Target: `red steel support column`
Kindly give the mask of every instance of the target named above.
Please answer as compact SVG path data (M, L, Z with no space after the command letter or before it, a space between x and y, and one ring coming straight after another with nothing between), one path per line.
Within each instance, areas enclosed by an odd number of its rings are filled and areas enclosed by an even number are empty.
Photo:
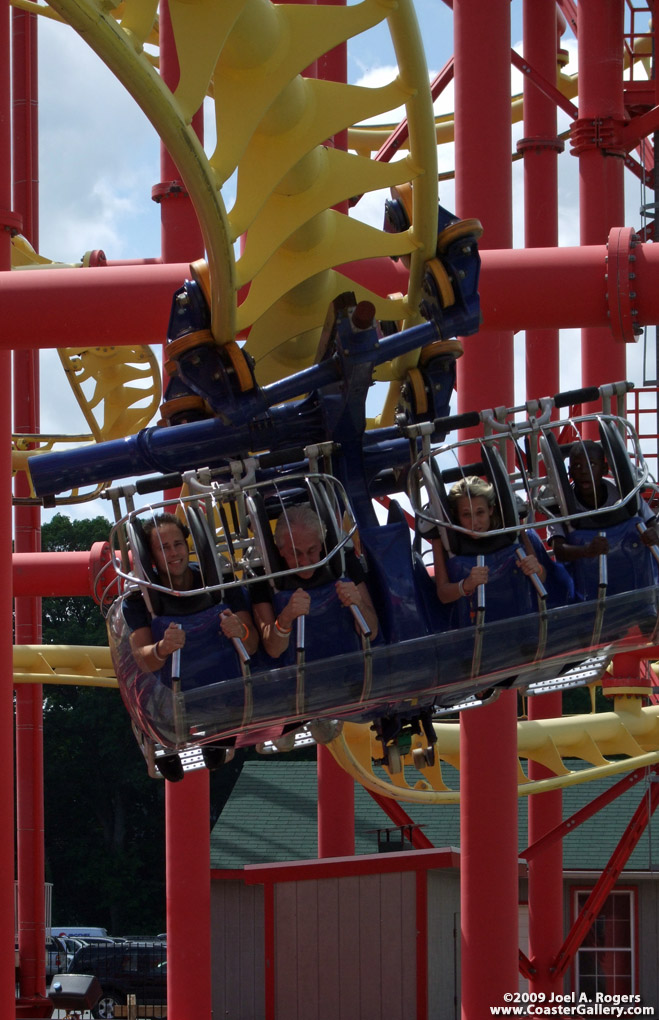
M354 781L337 763L326 747L318 744L317 751L318 798L318 858L354 855L355 849L354 800Z
M0 674L3 678L0 706L0 816L3 838L0 842L0 1017L11 1017L15 1015L14 918L14 834L13 758L12 623L12 600L10 588L5 583L0 590ZM0 273L8 272L11 267L10 232L8 228L12 221L10 107L10 12L8 0L0 0ZM0 560L5 559L5 577L10 569L12 541L11 489L9 480L11 476L10 442L4 441L1 457L6 467L1 470L7 486L0 510ZM5 424L7 441L11 433L11 367L9 354L4 352L0 356L0 385L2 389L0 415Z
M169 1015L178 1020L210 1020L212 1014L211 983L209 774L204 768L190 774L177 784L166 783L166 877L168 964L167 986ZM154 196L161 204L162 257L164 262L192 261L203 256L203 241L189 196L177 189L178 172L166 150L161 146L161 184L154 189ZM172 90L178 81L179 71L167 3L160 4L160 37L161 75ZM193 121L199 133L203 135L201 113Z
M39 1015L45 993L45 955L46 923L44 890L45 876L42 685L19 685L16 691L16 774L18 925L22 1000L32 1000L34 1016ZM12 13L13 153L14 206L22 220L24 237L38 250L38 136L37 16L15 9ZM39 353L33 349L20 349L13 353L14 401L14 429L18 434L39 432ZM15 591L15 640L17 644L39 644L41 640L41 597L22 595ZM37 553L40 548L40 510L33 506L15 506L14 517L16 553ZM17 496L30 495L27 480L22 473L16 476L15 489Z
M481 1020L490 1014L490 1006L504 1003L503 995L518 988L518 897L516 693L504 692L493 705L462 714L460 730L461 840L461 978L462 1020ZM510 5L507 0L454 0L455 64L456 209L459 217L479 217L484 227L483 248L508 248L512 242L512 216L510 139ZM494 332L485 321L479 335L465 339L465 354L458 364L459 410L513 403L513 340L510 332ZM483 163L483 153L487 153L487 167Z
M455 132L456 214L462 218L477 217L483 225L483 235L479 243L481 249L509 249L512 244L512 195L510 111L510 4L503 0L484 4L479 0L455 0L454 4ZM457 362L459 410L514 404L513 339L509 329L493 330L485 317L480 333L464 340L464 356ZM487 155L487 172L483 164L483 153Z
M203 257L204 249L201 231L190 198L183 189L178 170L166 148L161 143L160 156L161 182L152 189L152 198L160 203L162 258L164 263L190 262ZM179 78L178 61L172 32L168 6L165 2L160 8L160 75L173 92ZM203 105L193 118L192 126L203 143Z
M555 105L527 79L524 84L524 119L525 139L517 145L524 153L525 237L527 248L558 245L558 212L557 157L563 146L556 136L557 122ZM562 843L558 841L528 864L529 957L536 971L529 984L530 991L547 995L562 991L562 982L551 975L550 966L563 941ZM555 82L558 44L557 9L554 0L524 0L524 59L550 82ZM559 391L559 335L557 330L534 330L526 331L526 391L529 398ZM562 822L562 792L556 791L527 798L529 839L530 845ZM528 699L529 719L559 718L562 713L562 694L558 692ZM530 779L542 778L549 773L542 766L529 762Z
M317 749L318 803L318 857L351 856L355 853L354 831L354 780L338 766L334 758L326 748L319 745ZM347 82L347 46L343 43L317 59L317 74L320 79L341 82ZM347 131L342 131L332 139L334 146L345 150L347 146ZM345 6L345 0L329 0L333 6ZM338 207L343 213L348 214L347 202Z
M580 236L582 245L605 242L611 228L623 226L625 221L623 179L624 151L616 140L624 121L623 77L624 0L580 0L578 49L579 59L579 117L572 130L572 146L579 159L580 189ZM604 382L626 378L626 348L624 343L614 341L607 329L589 328L582 331L582 381L584 385L598 385Z
M529 913L529 958L537 971L528 985L531 991L545 994L548 1000L552 992L558 994L562 993L562 980L549 970L563 941L563 864L562 841L558 840L537 854L528 864ZM528 830L529 846L562 823L562 794L560 790L546 793L528 798ZM560 692L529 698L529 719L559 718L562 714L562 696ZM529 761L528 773L531 780L546 778L550 773L542 766Z
M19 685L16 690L16 789L19 947L21 971L21 997L33 999L45 996L45 951L46 925L44 891L45 878L42 686L37 684ZM38 388L38 373L33 371L36 362L17 356L29 352L15 352L14 377L16 382L15 389L14 425L17 432L39 431L34 427ZM17 644L41 644L41 597L22 595L15 599L15 639ZM40 544L39 508L17 506L15 512L15 547L18 553L37 552ZM27 488L24 477L18 475L16 485L17 494L25 494Z
M524 155L524 182L525 244L527 248L556 246L558 242L558 154L563 148L563 142L557 138L556 104L538 89L527 77L524 81L524 137L516 147ZM524 58L532 68L554 85L556 80L558 41L556 7L554 0L524 0ZM530 398L559 392L559 330L526 330L526 394Z
M38 247L39 227L38 157L38 82L37 15L13 8L12 17L13 92L12 98L13 118L13 191L14 207L22 219L22 233L34 247Z
M209 782L207 769L200 769L186 776L177 784L166 782L166 886L167 908L167 985L168 1015L177 1020L211 1020L210 877Z

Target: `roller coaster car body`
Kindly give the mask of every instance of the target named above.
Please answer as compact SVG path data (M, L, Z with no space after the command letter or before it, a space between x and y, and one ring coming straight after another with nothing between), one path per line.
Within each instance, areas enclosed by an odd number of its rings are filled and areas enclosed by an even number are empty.
M478 698L497 685L526 687L544 682L593 654L592 633L596 612L593 604L586 603L547 612L548 640L543 659L538 659L538 621L532 614L516 622L512 634L509 619L485 625L480 672L474 676L472 665L478 627L472 626L371 648L372 685L368 699L363 698L364 656L362 651L343 652L307 665L303 704L299 703L299 671L296 665L261 670L257 668L247 677L235 677L185 690L177 701L170 686L157 675L139 672L130 651L129 635L117 603L110 612L109 629L115 667L126 706L142 732L165 747L181 749L191 744L207 742L248 745L281 735L285 728L319 718L338 718L370 723L381 718L416 716L421 708L453 709L473 696ZM628 624L639 613L647 613L652 597L656 614L656 592L647 590L612 597L607 610L612 626L604 632L598 649L611 652L643 645L648 639Z
M329 475L309 473L244 484L216 484L201 493L129 513L113 531L132 536L133 568L124 575L146 593L159 588L143 548L140 555L137 520L165 508L186 518L192 533L192 558L197 560L205 591L215 591L219 599L225 589L266 581L279 590L296 584L294 571L282 569L272 539L271 523L290 505L307 501L325 521L332 523L318 567L340 573L342 554L355 540L368 567L367 583L381 626L377 641L359 640L350 624L350 643L335 635L321 612L306 620L307 631L318 628L318 643L307 636L308 655L297 653L295 662L272 661L259 652L241 666L213 666L217 628L211 610L198 615L181 612L178 619L186 629L199 625L208 642L192 655L189 677L183 667L180 691L175 691L166 674L141 673L132 655L120 598L110 609L108 627L114 663L124 701L137 728L152 742L177 751L203 742L249 745L272 739L311 720L343 719L372 723L384 743L408 726L425 728L431 715L489 695L493 688L541 686L596 653L605 656L651 643L657 619L657 587L654 583L591 601L573 601L568 582L561 605L560 584L540 598L519 571L515 588L509 584L504 610L497 608L498 597L457 623L436 597L433 583L423 565L418 537L412 542L410 530L397 503L393 502L387 522L357 530L348 498L341 484ZM421 497L420 516L439 526L463 569L479 554L511 572L521 534L516 495L501 457L486 443L480 446L480 473L494 481L505 524L497 534L465 537L450 523L440 462L448 447L411 470L413 503ZM528 484L527 509L556 507L556 493L548 490L546 475L538 475L537 485ZM540 526L527 519L526 529Z

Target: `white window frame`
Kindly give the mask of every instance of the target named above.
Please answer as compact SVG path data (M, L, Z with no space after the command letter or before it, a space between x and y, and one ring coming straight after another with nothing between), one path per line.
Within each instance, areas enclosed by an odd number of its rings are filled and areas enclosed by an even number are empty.
M630 953L630 960L631 986L629 990L631 994L637 993L638 948L637 943L637 891L635 887L624 887L613 889L609 894L607 900L611 897L625 897L629 903L630 937L630 946L614 945L606 946L607 950ZM585 947L581 946L575 955L573 970L573 976L574 990L579 994L582 990L580 986L580 961L585 955L600 951L602 947ZM572 891L572 907L573 923L579 915L585 901L593 890L585 887L574 887ZM597 989L603 992L607 989Z

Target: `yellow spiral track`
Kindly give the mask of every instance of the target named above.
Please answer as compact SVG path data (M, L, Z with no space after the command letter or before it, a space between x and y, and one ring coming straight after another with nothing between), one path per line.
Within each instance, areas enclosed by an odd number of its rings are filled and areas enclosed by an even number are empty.
M378 318L415 323L425 262L435 254L437 227L437 165L435 128L424 53L411 0L366 0L349 7L272 4L267 0L198 0L194 3L171 0L169 7L181 79L172 95L145 50L156 27L156 0L128 0L117 9L89 0L52 0L51 7L83 37L125 86L151 122L177 166L196 211L204 238L210 274L212 334L218 343L227 343L249 330L248 349L256 360L258 381L263 385L311 362L330 300L349 288L374 301ZM325 53L382 23L388 26L400 69L387 85L369 88L303 77L301 72ZM399 162L383 163L332 147L327 141L359 121L392 111L404 106L410 129L410 150ZM392 235L344 215L332 208L354 196L402 184L413 184L413 227ZM343 279L333 267L356 260L393 255L410 257L410 281L407 297L389 299L368 293ZM213 96L217 142L214 152L207 156L190 124L206 96ZM226 210L222 189L231 181L236 193L231 210ZM246 300L237 305L238 289L249 284ZM242 254L234 255L234 244L243 237Z
M615 698L614 711L584 714L549 720L522 720L518 722L519 796L562 788L606 776L629 771L659 762L659 706L642 706L641 697L625 696ZM341 734L328 745L337 762L362 785L373 792L402 802L422 804L457 803L460 797L454 775L447 777L442 771L442 764L453 770L460 770L459 722L436 724L435 762L430 766L413 751L423 751L425 744L420 737L414 738L410 754L403 756L400 771L390 771L386 766L374 767L373 760L382 757L382 749L369 725L345 723ZM522 766L522 760L540 763L555 775L550 778L530 781ZM586 761L586 768L568 769L564 759Z

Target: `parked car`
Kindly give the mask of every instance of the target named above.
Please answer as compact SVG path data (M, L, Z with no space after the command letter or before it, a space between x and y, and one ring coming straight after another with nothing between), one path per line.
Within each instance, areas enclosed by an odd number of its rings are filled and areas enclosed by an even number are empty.
M85 974L97 977L103 990L102 997L92 1012L94 1017L109 1020L117 1015L117 1007L126 1005L128 994L135 994L138 1006L162 1006L166 1004L166 944L157 941L84 945L77 951L68 969L68 973Z
M68 968L71 958L67 953L67 948L65 942L61 938L46 936L46 963L45 967L47 983L55 975L65 972ZM19 950L18 942L15 943L16 960L16 965L18 970L19 962L18 952Z
M64 937L68 936L88 941L92 938L99 937L108 937L107 929L103 927L81 926L70 926L68 927L51 927L50 934L54 936Z
M60 941L64 944L66 951L67 959L66 966L62 969L67 972L77 950L88 944L80 938L67 936L59 936Z
M49 980L53 975L65 972L70 961L67 952L67 948L64 940L58 937L47 937L46 942L46 976Z

